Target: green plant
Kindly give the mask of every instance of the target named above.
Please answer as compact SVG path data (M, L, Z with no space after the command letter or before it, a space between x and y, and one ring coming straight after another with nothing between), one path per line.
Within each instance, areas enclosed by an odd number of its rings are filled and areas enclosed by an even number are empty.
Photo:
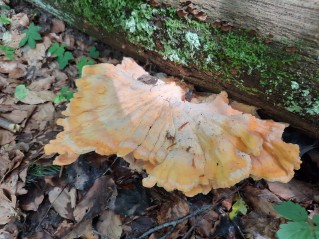
M90 46L88 50L89 50L89 56L94 59L97 59L100 55L99 51L97 50L95 46Z
M14 60L14 56L15 48L10 47L8 46L0 45L0 51L4 53L5 57L10 58L8 59Z
M19 46L20 47L22 47L27 44L30 48L35 48L36 46L36 41L38 40L42 40L41 36L39 32L39 30L42 28L38 26L35 26L33 22L29 25L28 29L21 31L27 35L20 41Z
M69 63L69 61L74 59L73 55L71 52L67 51L65 51L66 44L62 44L60 45L57 43L53 43L48 50L48 52L52 55L58 56L57 57L57 61L59 65L60 69L64 69Z
M0 14L0 25L6 25L11 23L11 19L9 18L4 14Z
M0 5L0 10L10 10L10 7L6 5Z
M94 63L95 62L91 59L86 57L81 57L77 63L76 65L77 67L79 76L82 76L82 70L85 65L93 65Z
M312 219L308 218L308 214L306 210L298 204L289 201L287 202L283 202L275 206L274 209L281 215L287 219L291 221L280 225L280 228L276 234L279 239L319 239L319 215L314 215Z
M28 168L26 183L29 184L37 181L37 179L42 177L47 176L58 174L60 171L61 167L57 165L41 165L33 163Z
M56 104L58 104L64 101L68 101L73 98L74 92L72 91L67 87L62 87L62 88L59 93L59 94L54 97L53 102Z
M243 199L239 196L236 198L236 202L233 204L232 209L229 215L229 217L232 221L238 214L239 213L243 213L241 214L246 215L247 211L247 205Z
M21 84L16 87L14 96L19 100L24 100L27 96L29 94L29 90L24 86L26 85Z

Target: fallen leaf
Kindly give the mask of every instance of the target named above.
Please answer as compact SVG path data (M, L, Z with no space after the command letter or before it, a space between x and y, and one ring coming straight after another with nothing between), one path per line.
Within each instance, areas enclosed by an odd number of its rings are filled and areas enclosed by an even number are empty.
M19 231L17 225L13 223L9 223L7 224L1 229L0 230L0 238L3 239L16 239L18 236Z
M44 103L50 101L52 101L55 95L54 94L52 91L44 90L42 91L29 91L28 95L23 99L18 99L22 102L27 104L34 105Z
M83 220L90 219L98 215L100 211L104 210L109 203L109 200L116 191L116 187L114 183L113 179L108 176L103 176L98 178L90 189L80 202L79 202L74 211L74 217L77 222L79 222Z
M4 192L4 190L2 189L0 189L0 216L1 214L0 221L0 225L4 225L11 221L12 218L18 215L15 209L16 207L16 196L12 195L11 194L11 198L8 198Z
M1 129L0 130L0 146L2 146L6 144L8 144L15 140L16 136L11 132L7 130Z
M114 211L110 210L105 210L99 217L98 221L96 225L96 230L103 236L109 238L116 239L120 239L123 231L122 226L122 224L120 216L114 213Z
M298 179L293 179L287 183L273 182L268 182L269 189L275 194L281 198L285 200L293 200L299 203L314 199L316 195L319 195L318 187L316 185L297 180Z
M25 186L25 178L21 178L20 173L20 171L27 171L27 167L25 167L25 168L21 170L18 168L9 173L5 178L0 185L1 190L2 189L4 189L12 196L23 195L27 193L28 191L24 188Z
M10 30L16 30L20 28L21 26L26 27L29 25L29 19L27 14L22 12L21 13L15 14L13 14L13 16L11 18Z
M158 223L161 224L166 223L164 222L175 220L182 217L187 215L189 212L189 206L186 200L181 200L177 198L176 200L167 202L163 204L162 205L159 212L157 216ZM177 238L185 233L186 226L188 221L186 220L179 224L175 227L174 231L172 231L168 237L169 238L173 238L171 239Z
M2 61L4 60L0 61L0 73L2 73L9 74L9 78L12 78L17 79L22 77L26 75L27 71L26 70L26 65L24 65L20 63L17 61Z
M49 90L51 86L55 79L55 77L53 76L47 76L49 77L45 77L45 78L33 81L28 87L29 90L36 91Z
M59 214L62 217L68 219L73 220L73 216L72 212L73 210L72 206L75 203L71 200L75 198L76 190L75 188L66 189L68 188L63 189L59 187L54 187L53 189L49 191L49 200L54 208Z
M278 213L275 211L273 207L277 204L281 202L281 200L274 194L267 189L259 189L255 187L250 186L246 186L243 191L244 198L246 203L250 206L253 211L256 211L272 217L279 217Z
M63 21L55 18L56 19L52 19L51 32L56 33L60 33L65 31L65 25Z
M6 46L12 47L16 49L19 47L19 44L21 40L25 37L25 34L21 34L20 31L16 30L12 30L5 33L4 32L3 38L3 42L4 42Z
M42 188L36 187L31 187L28 191L28 193L27 194L20 197L20 206L23 210L28 211L37 211L41 203L43 202L44 198L44 192Z
M38 43L35 48L25 48L28 49L24 52L23 56L27 61L29 66L35 65L33 64L36 62L41 61L44 59L46 52L47 48L46 47L43 43Z
M17 150L13 151L7 152L0 152L0 180L2 180L5 175L6 175L14 169L18 167L23 159L24 155L21 151Z

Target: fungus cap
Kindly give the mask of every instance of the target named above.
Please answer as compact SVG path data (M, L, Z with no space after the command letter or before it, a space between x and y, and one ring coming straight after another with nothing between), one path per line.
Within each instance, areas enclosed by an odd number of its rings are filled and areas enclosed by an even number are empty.
M57 120L58 124L64 127L64 131L58 134L56 139L51 141L45 148L45 154L57 153L61 154L55 159L54 164L65 165L74 162L79 155L92 151L105 155L117 154L127 160L133 168L145 169L149 176L143 180L143 185L150 188L156 184L169 191L177 189L189 197L201 193L207 193L213 188L220 188L229 187L250 176L258 179L263 178L270 181L288 182L293 176L294 170L300 168L299 149L297 145L285 143L281 138L284 128L288 125L268 120L262 120L232 108L229 104L226 92L198 99L194 98L189 102L185 100L186 88L171 80L158 80L153 84L145 83L137 79L148 74L130 58L124 58L121 64L115 66L111 64L101 64L84 67L82 78L75 81L78 89L67 108L63 113L67 118Z

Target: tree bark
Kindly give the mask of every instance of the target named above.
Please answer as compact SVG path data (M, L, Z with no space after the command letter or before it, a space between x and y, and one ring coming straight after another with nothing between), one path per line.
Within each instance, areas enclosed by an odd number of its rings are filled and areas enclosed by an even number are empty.
M279 36L287 37L291 40L299 39L305 42L301 50L277 42L253 31L252 40L244 31L235 29L225 32L219 29L212 29L212 38L206 35L202 38L202 34L211 34L207 24L193 20L178 19L173 8L164 4L151 6L142 1L134 9L134 3L126 5L123 1L106 0L98 6L90 5L90 0L27 0L64 20L73 26L122 51L129 56L154 64L162 71L171 75L178 76L195 85L212 92L227 91L231 98L261 108L264 112L275 120L287 122L310 135L319 138L319 77L318 62L314 55L308 53L318 42L317 35L318 18L313 15L317 12L315 0L310 7L311 0L299 5L290 0L291 5L282 3L272 3L278 7L270 8L270 2L262 4L263 1L242 0L236 11L234 5L224 4L220 1L193 1L199 4L202 9L209 10L209 20L213 21L216 16L228 16L227 20L234 19L239 26L249 27L253 26L264 33L271 29ZM298 29L299 25L295 24L308 8L310 15L303 18L312 19L309 24L303 25L303 29ZM219 49L214 52L212 64L208 65L200 65L210 58L210 52L205 50L205 55L200 52L209 47ZM283 23L279 24L281 18L277 16L279 9L287 14L287 21L294 21L287 26ZM169 45L165 39L178 39L178 45ZM181 6L173 1L165 1L172 3L177 9ZM264 8L268 9L269 13L260 13ZM188 27L182 30L178 28L183 24ZM294 60L286 63L286 56ZM247 39L247 48L241 39ZM250 14L244 13L244 9L249 9ZM103 14L114 11L115 20L112 14ZM259 54L259 48L267 50ZM112 5L116 5L116 9L109 9ZM251 55L254 48L257 53ZM177 58L186 55L185 59ZM142 35L147 32L145 39ZM174 53L181 53L178 57ZM147 15L150 10L152 15ZM241 47L242 51L236 52Z

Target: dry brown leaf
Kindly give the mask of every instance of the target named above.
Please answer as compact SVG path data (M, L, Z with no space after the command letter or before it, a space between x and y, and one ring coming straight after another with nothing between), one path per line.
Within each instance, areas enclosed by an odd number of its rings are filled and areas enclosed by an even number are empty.
M22 161L24 156L24 154L19 150L14 150L16 151L6 152L1 152L0 155L0 180L2 180L5 175L6 175L14 169L18 167Z
M113 210L104 210L99 217L98 221L96 225L96 229L99 233L105 237L115 239L120 239L123 231L121 219L119 215L115 214Z
M43 43L37 43L36 46L37 47L33 49L31 48L26 48L28 49L24 52L23 56L27 61L29 66L31 66L35 64L36 62L41 61L44 59L46 52L47 48L46 47Z
M20 173L23 171L27 171L27 167L23 168L25 169L19 170L19 168L18 168L14 170L5 176L5 178L0 185L0 188L4 189L11 195L23 195L27 193L28 191L24 188L25 186L25 178L22 178ZM23 176L23 177L27 174L22 174Z
M66 189L68 188L63 189L59 187L54 187L53 189L49 191L49 200L56 211L58 212L61 217L68 219L73 220L73 213L72 215L73 210L72 206L75 203L71 201L75 198L76 190L75 188Z
M158 224L162 224L166 222L180 218L187 215L189 212L189 206L187 201L183 200L176 199L176 201L172 201L164 203L161 207L159 212L157 216ZM167 237L172 239L177 238L185 232L186 226L186 224L189 222L186 220L177 225L173 232Z
M29 25L29 19L26 13L20 12L22 13L14 14L12 15L11 19L10 30L16 30L20 28L21 26L26 27Z
M102 210L104 210L109 203L109 200L116 191L116 187L114 183L113 179L108 176L103 176L98 178L83 198L78 204L75 209L73 214L76 221L79 222L83 220L90 219L94 217L99 214Z
M17 225L13 223L9 223L7 224L1 229L0 230L0 238L3 239L16 239L18 236L19 231Z
M40 205L43 201L44 197L44 190L41 188L35 187L31 187L28 191L28 193L20 198L20 206L23 210L28 211L37 211Z
M0 73L2 73L9 74L9 78L17 79L22 77L26 75L27 71L26 70L26 65L24 65L17 61L2 61L4 60L0 61Z
M52 19L51 32L56 33L60 33L65 31L65 25L63 21L55 18L56 19Z
M310 200L314 200L314 199L319 193L317 185L312 184L297 180L298 179L292 179L291 181L287 183L273 182L269 182L268 185L270 190L275 194L281 198L285 200L290 200L292 199L298 203L303 202Z
M16 137L15 134L7 130L1 129L0 130L0 146L2 146L6 144L8 144L14 141Z
M88 231L91 232L93 228L92 227L92 219L88 219L90 220L85 220L79 223L75 224L71 231L68 232L68 233L61 236L58 238L65 239L71 239L78 238L87 233Z
M0 225L4 225L10 222L13 217L17 216L16 207L16 203L17 201L16 196L12 195L11 194L11 198L8 198L4 192L4 190L0 188Z
M253 211L255 211L259 213L262 213L269 216L275 217L279 217L279 214L274 210L274 206L280 203L281 201L278 197L267 189L259 189L255 187L250 186L246 186L243 191L244 193L245 202L251 207Z
M29 90L29 92L27 96L22 100L20 100L21 102L32 105L41 104L50 101L52 101L55 96L53 92L51 91L46 90L40 91L33 91Z
M47 76L49 77L45 77L45 78L33 81L28 87L29 90L36 91L48 90L50 89L52 84L55 80L55 77L53 76Z

